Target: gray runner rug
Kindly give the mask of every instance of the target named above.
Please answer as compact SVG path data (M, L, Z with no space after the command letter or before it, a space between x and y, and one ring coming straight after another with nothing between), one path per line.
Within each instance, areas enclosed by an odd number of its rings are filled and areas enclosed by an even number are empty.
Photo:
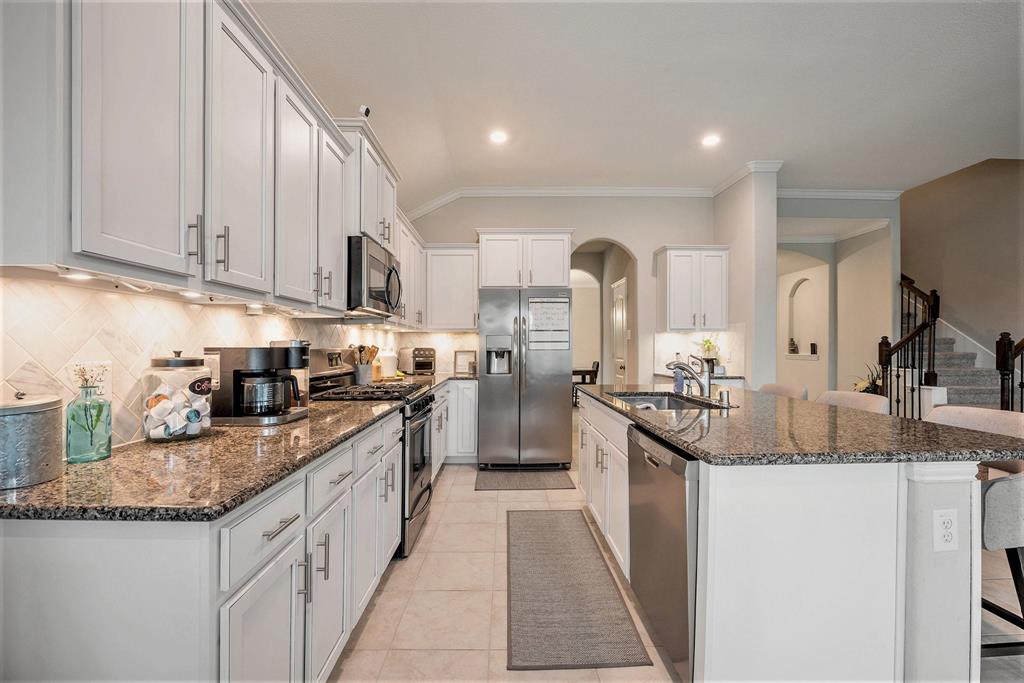
M508 670L598 668L652 665L638 631L581 510L549 511L510 510L508 514Z
M531 490L557 489L571 489L576 487L566 470L547 470L543 471L519 470L478 470L475 485L475 490Z

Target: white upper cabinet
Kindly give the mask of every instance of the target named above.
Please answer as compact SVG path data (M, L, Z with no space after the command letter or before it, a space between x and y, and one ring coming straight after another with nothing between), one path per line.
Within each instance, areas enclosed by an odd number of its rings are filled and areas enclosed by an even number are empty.
M362 162L361 175L361 231L379 242L383 244L385 231L384 227L386 222L380 211L381 180L383 169L383 163L378 153L363 138L361 158Z
M427 248L427 327L432 330L476 330L478 309L477 264L478 249L470 247L447 248Z
M345 275L346 271L346 205L352 200L346 180L347 166L352 163L347 152L327 134L321 131L319 183L318 247L318 285L320 306L339 311L346 311Z
M400 230L397 218L397 189L400 178L394 167L383 150L377 137L365 118L335 118L335 122L341 132L358 152L359 167L356 175L360 198L357 219L351 222L350 234L363 234L378 242L394 256L399 257Z
M208 279L262 292L270 292L273 285L272 275L274 171L274 77L271 64L249 36L218 3L210 4L213 20L208 44L210 125L207 138L209 165L208 181L209 220L206 226L206 266Z
M728 328L728 251L721 248L702 248L670 247L657 251L658 277L657 299L659 329L665 331L723 330Z
M275 293L280 296L308 303L316 302L320 285L317 268L318 158L318 129L313 115L282 79L277 82L276 140L275 255Z
M570 265L571 247L569 234L530 234L525 237L526 271L527 269L526 287L568 287L570 283Z
M419 261L418 252L419 246L412 230L403 220L399 219L400 244L399 249L399 261L400 271L403 288L403 302L397 314L398 319L407 325L419 326L421 322L417 316L418 286L418 271Z
M701 328L708 330L723 330L728 328L728 253L724 251L715 252L701 252L701 280L700 284Z
M569 286L569 278L571 247L571 232L541 231L524 232L480 230L480 281L482 287L554 287Z
M380 204L379 212L380 218L383 223L383 240L382 245L395 256L399 255L400 237L400 231L396 220L397 182L386 167L382 167L379 184L380 190L379 200Z
M72 192L72 250L184 275L199 264L198 244L203 220L203 5L185 0L155 3L74 2L72 6L73 75Z
M418 325L422 327L427 324L427 264L426 251L422 244L417 241L415 249L416 262L415 279L415 295L416 309L414 317Z
M518 235L496 234L480 234L480 263L481 267L480 278L481 286L488 287L522 287L523 259L523 238Z

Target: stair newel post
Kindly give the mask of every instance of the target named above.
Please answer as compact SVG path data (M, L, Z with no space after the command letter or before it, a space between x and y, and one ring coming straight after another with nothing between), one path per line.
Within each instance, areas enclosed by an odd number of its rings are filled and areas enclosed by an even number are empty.
M890 379L891 370L891 343L887 336L883 336L878 345L878 362L880 369L882 384L882 395L889 397L890 411L890 415L892 411L891 378Z
M1000 410L1013 410L1013 394L1014 350L1014 342L1009 332L1002 332L996 344L996 368L1000 376Z
M923 385L928 386L937 386L937 374L935 368L936 327L940 312L940 297L936 289L932 289L929 294L928 305L928 321L929 325L928 338L928 354L926 370L923 379Z

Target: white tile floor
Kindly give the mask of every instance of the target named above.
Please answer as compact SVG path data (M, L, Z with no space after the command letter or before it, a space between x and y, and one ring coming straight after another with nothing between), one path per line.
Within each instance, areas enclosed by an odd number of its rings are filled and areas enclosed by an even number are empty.
M506 670L507 600L506 511L512 509L581 509L585 500L578 489L550 491L474 491L476 469L472 466L445 466L436 483L431 512L423 534L409 558L392 562L331 676L331 681L672 681L639 620L637 624L654 666L633 668L539 671L510 671ZM569 474L577 482L575 468Z

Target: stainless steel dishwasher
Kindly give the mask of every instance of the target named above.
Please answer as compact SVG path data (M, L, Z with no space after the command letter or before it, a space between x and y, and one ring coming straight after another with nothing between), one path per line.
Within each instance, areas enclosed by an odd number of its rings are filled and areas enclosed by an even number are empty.
M630 539L630 585L639 602L652 639L670 658L681 680L692 682L693 625L696 566L698 461L669 447L632 425L628 432L629 513Z

